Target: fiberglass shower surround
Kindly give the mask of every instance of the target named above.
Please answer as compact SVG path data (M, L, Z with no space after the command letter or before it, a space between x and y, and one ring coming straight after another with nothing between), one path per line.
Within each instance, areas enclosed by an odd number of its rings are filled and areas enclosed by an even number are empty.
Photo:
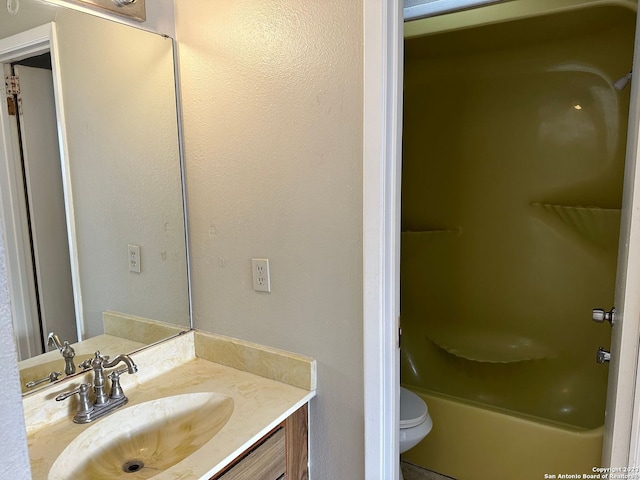
M580 12L559 12L551 18L533 17L482 27L415 36L405 42L404 143L402 200L401 309L403 330L402 383L414 389L439 393L477 404L578 429L592 429L603 425L608 367L594 363L598 347L609 348L611 331L591 322L591 308L613 306L629 95L629 88L614 89L614 82L631 69L635 13L622 8L597 6Z

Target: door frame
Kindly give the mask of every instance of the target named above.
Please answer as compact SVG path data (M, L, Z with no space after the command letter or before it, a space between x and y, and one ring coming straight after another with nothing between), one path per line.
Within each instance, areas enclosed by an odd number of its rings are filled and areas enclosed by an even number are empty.
M400 368L398 344L400 203L403 55L403 16L400 2L364 1L364 102L363 151L363 298L365 479L398 478L399 394ZM640 267L635 278L639 298L632 309L626 306L625 336L632 339L624 350L620 374L626 386L625 398L616 408L617 423L614 462L625 460L628 466L640 468L640 382L638 336L640 330ZM631 87L631 95L628 155L640 156L640 84L634 76ZM631 235L630 259L637 258L640 263L640 237ZM636 22L635 65L640 64L640 22ZM636 168L635 174L640 182L640 168ZM640 186L634 193L640 197Z
M18 342L19 355L27 354L34 349L35 329L31 319L35 318L31 298L29 279L33 274L28 248L29 242L25 220L19 212L24 202L22 198L22 174L16 162L20 155L12 140L12 122L5 107L0 108L0 134L3 146L0 150L0 197L2 205L0 213L5 241L5 248L8 282L15 333L27 334L28 342ZM49 52L51 57L57 127L62 171L62 178L70 253L70 258L77 331L79 341L83 338L84 328L81 290L77 257L76 229L74 213L65 118L64 113L55 22L50 23L7 37L0 40L0 64L5 64ZM6 98L6 89L3 81L0 85L2 95Z
M23 184L23 175L17 157L12 157L12 161L6 163L8 183L4 183L5 175L0 178L0 193L2 200L1 204L4 209L2 229L4 233L6 256L6 269L16 347L19 361L43 353L41 328L38 322L38 301L36 294L34 266L30 248L27 206ZM15 120L8 123L9 135L3 135L3 144L5 149L20 154L18 122ZM9 62L2 65L3 77L12 73ZM0 104L0 109L4 111L5 106ZM2 90L3 98L7 93ZM9 228L11 222L14 228Z
M622 305L616 305L623 318L622 323L614 328L612 341L620 344L621 355L619 359L612 358L610 375L616 375L618 394L614 413L606 418L608 428L614 432L610 439L605 437L603 460L615 464L626 457L628 466L640 467L640 372L638 368L640 361L640 352L638 339L640 334L640 267L632 269L630 265L640 265L640 214L637 210L640 205L640 79L636 76L631 78L628 135L626 148L625 179L632 178L633 182L630 186L625 181L623 204L623 209L632 207L633 211L627 212L627 224L621 223L621 238L630 238L626 257L618 259L618 271L623 267L626 271L627 283L624 291L617 285L616 304L622 298ZM633 65L640 65L640 10L637 14ZM609 449L612 452L609 459Z
M400 2L383 0L371 1L363 1L364 17L364 66L363 97L364 101L363 140L363 305L365 478L373 480L382 479L397 479L399 475L399 396L400 389L399 324L400 185L401 165L403 57L403 6Z

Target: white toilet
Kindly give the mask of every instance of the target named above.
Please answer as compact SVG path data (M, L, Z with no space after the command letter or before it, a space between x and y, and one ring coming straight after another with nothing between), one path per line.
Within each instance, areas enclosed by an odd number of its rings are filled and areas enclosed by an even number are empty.
M399 446L400 454L412 448L422 441L431 430L433 425L426 403L416 394L402 387L400 389L400 425ZM400 470L400 480L404 479Z

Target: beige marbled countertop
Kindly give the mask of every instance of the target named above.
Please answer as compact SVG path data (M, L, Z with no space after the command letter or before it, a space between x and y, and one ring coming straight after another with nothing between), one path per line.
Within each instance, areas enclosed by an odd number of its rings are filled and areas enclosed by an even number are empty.
M224 337L193 331L131 355L139 369L137 374L121 376L121 382L130 402L116 411L120 412L130 406L172 395L200 392L215 392L232 397L234 401L233 413L223 428L205 445L180 462L152 478L177 480L206 479L220 471L245 450L315 396L315 362L310 358ZM70 442L88 428L99 425L108 428L109 416L84 426L72 423L76 402L55 402L54 397L62 392L74 389L89 378L90 373L65 380L47 390L25 397L24 402L32 475L34 480L47 479L52 465ZM130 479L150 478L133 473L126 476Z

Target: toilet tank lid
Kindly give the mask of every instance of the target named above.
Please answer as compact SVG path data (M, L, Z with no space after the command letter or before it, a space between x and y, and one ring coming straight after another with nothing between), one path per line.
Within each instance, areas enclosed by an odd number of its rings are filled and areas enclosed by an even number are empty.
M402 387L400 388L400 428L410 428L419 425L424 422L428 415L428 409L426 403L416 394Z

